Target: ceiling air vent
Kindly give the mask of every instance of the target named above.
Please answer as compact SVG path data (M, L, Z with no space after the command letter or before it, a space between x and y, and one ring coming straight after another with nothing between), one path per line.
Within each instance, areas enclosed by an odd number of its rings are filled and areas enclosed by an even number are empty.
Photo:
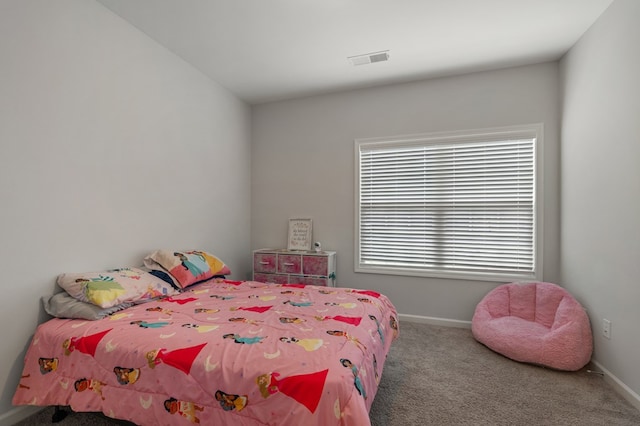
M384 51L374 52L366 54L348 57L348 58L354 66L386 61L389 59L389 55L388 50Z

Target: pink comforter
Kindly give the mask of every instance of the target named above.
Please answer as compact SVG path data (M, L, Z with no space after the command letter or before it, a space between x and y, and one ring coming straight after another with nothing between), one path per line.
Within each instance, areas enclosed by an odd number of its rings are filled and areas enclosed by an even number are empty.
M16 405L70 405L74 411L101 411L110 417L128 420L141 425L187 425L191 423L214 425L369 425L368 412L375 396L387 353L398 332L395 309L387 297L371 291L310 286L265 284L256 282L217 281L200 284L183 294L135 306L98 321L54 319L39 326L26 355L24 372L12 402Z

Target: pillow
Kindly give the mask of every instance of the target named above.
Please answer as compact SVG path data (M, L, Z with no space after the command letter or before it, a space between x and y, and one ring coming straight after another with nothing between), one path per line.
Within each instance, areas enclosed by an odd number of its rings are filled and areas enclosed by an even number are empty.
M151 269L157 270L159 269L169 273L176 282L179 287L183 289L189 286L209 279L217 275L227 275L231 273L228 267L217 257L203 251L178 251L158 250L148 255L144 260L145 266Z
M160 267L158 269L154 269L144 266L144 269L151 274L161 279L169 284L173 287L180 292L181 288L176 280L167 272Z
M178 293L170 284L139 268L121 268L99 272L77 273L68 273L59 275L57 282L68 294L80 301L90 303L103 308L109 308L124 302L139 302L163 296L174 295Z
M51 296L42 297L42 301L46 312L50 315L59 318L77 319L96 320L101 319L111 314L129 307L134 304L130 302L125 302L109 308L102 308L93 304L80 301L74 298L64 291Z
M179 291L184 290L180 286L178 282L168 273L165 270L158 266L159 269L152 269L146 266L142 267L148 272L153 275L172 285L175 289ZM224 279L227 277L224 275L214 275L208 279L203 281L199 281L189 286L190 287L196 284L206 282L211 279Z

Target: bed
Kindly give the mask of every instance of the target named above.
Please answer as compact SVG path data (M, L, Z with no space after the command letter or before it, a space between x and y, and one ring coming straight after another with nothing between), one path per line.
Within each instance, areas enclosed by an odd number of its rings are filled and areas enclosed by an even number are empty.
M70 406L72 410L102 412L109 417L126 420L142 425L185 425L194 423L228 425L369 425L368 412L376 394L384 363L392 342L398 335L397 312L387 297L374 291L293 284L277 284L210 278L170 293L158 295L158 290L152 291L147 299L114 310L99 320L53 318L38 327L25 356L24 370L13 400L14 405ZM100 297L104 298L104 287L99 287Z

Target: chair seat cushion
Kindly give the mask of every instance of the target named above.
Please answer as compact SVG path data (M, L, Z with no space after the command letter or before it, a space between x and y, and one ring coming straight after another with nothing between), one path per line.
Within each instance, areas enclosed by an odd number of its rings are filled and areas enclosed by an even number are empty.
M581 305L563 288L551 283L531 283L521 284L513 283L500 286L488 293L477 306L472 322L472 333L477 340L493 350L513 360L541 365L561 370L575 371L585 366L591 358L593 342L589 319Z

